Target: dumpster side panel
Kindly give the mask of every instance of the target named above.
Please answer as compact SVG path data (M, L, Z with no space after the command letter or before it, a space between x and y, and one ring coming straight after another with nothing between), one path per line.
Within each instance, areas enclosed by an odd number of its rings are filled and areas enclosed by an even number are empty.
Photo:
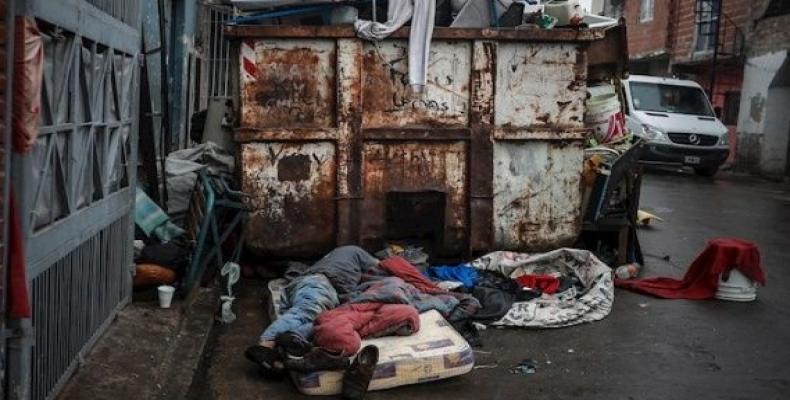
M485 39L433 40L425 94L413 95L408 84L408 42L400 37L372 43L351 37L335 38L275 37L243 40L240 67L240 127L235 136L241 143L242 188L253 196L247 243L256 253L284 257L315 257L340 244L358 243L369 250L379 250L387 239L398 236L410 227L400 226L398 218L430 221L415 225L416 234L440 238L430 248L434 256L462 256L495 249L536 250L571 244L580 230L582 149L586 59L584 47L575 42L500 41ZM425 219L413 203L432 210Z
M444 229L442 249L435 249L441 253L456 254L462 252L467 241L467 155L466 144L462 142L439 143L423 142L391 143L369 142L364 145L363 158L363 198L361 212L361 240L364 246L374 248L382 246L386 230L386 197L388 192L420 192L431 191L445 193L446 205L444 209ZM408 214L401 218L409 218Z
M333 40L301 40L255 41L254 48L255 65L251 66L253 79L242 80L241 93L241 102L242 106L241 119L242 126L249 128L323 128L335 126L335 44Z
M390 40L374 44L369 43L365 45L363 91L364 110L362 123L365 128L436 126L437 127L451 127L466 126L468 122L469 96L469 79L471 64L471 42L455 41L434 41L431 45L426 89L422 96L413 95L409 86L408 71L408 41L400 40Z
M494 144L494 158L495 184L494 209L495 241L501 248L544 250L572 244L580 230L580 210L581 198L580 179L583 159L582 142L536 141L498 142Z
M497 59L496 102L495 124L499 127L512 128L535 128L542 127L577 128L583 127L584 100L586 95L586 82L584 74L577 74L577 62L578 52L577 45L570 44L522 43L499 43Z
M249 204L254 210L249 217L247 242L259 254L276 254L280 256L302 256L331 249L335 244L336 209L335 205L336 175L335 146L330 142L296 143L270 143L250 143L241 145L242 179L242 190L255 195L249 199Z

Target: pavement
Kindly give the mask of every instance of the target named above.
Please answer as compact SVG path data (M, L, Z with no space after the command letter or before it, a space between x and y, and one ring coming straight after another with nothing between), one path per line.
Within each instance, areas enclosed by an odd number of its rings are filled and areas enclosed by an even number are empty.
M139 400L165 400L184 399L193 383L213 325L214 313L218 306L218 296L212 289L200 289L190 303L176 299L171 309L159 309L155 289L143 292L136 292L134 302L123 309L81 363L73 377L69 379L57 398L61 400L103 399L112 400L134 399Z
M638 232L647 263L640 276L680 276L709 239L722 236L742 237L759 244L769 285L760 289L758 301L743 304L718 301L661 300L617 289L613 311L605 320L579 326L549 330L489 329L481 332L483 347L475 350L477 368L468 374L444 380L369 393L366 399L563 399L567 398L648 400L655 399L790 399L790 268L785 268L790 256L790 185L725 174L713 180L665 169L648 171L642 187L642 208L665 219ZM255 342L266 321L263 281L242 279L235 287L237 321L226 326L213 321L217 294L206 291L191 309L158 310L153 301L137 301L125 309L90 353L60 395L60 399L129 399L255 400L304 399L288 380L276 382L262 379L242 355L245 348ZM508 372L525 358L536 361L536 373L521 375Z
M760 289L757 302L742 304L712 300L696 301L655 299L618 289L612 314L602 321L574 327L548 330L491 329L482 332L484 346L476 351L476 363L481 367L461 377L369 393L369 400L423 398L435 400L452 399L539 399L577 398L592 399L786 399L790 388L790 269L785 266L790 257L790 186L727 174L712 180L670 170L649 170L642 188L642 208L665 219L638 233L647 258L641 276L680 276L709 238L731 235L751 240L759 244L768 278L768 286ZM239 319L231 325L218 327L204 359L204 367L188 397L198 400L306 399L288 381L274 382L260 378L253 367L244 360L241 352L254 341L266 323L262 281L242 280L236 308ZM515 375L507 371L525 358L538 361L535 374Z

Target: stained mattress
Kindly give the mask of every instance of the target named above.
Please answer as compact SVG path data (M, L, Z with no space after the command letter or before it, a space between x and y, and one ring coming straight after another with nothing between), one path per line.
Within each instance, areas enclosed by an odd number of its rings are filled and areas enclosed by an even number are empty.
M381 390L406 385L443 379L464 374L470 372L474 365L474 357L472 349L463 337L434 309L420 314L421 331L409 336L394 336L363 340L362 346L375 345L379 348L380 356L369 390ZM310 395L333 395L341 393L342 385L342 371L320 371L308 373L291 372L292 380L300 392ZM278 318L282 304L280 297L286 281L282 279L269 281L269 314L272 320Z

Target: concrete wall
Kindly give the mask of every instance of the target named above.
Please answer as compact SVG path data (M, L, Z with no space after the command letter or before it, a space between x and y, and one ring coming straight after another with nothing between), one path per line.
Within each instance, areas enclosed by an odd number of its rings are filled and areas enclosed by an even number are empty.
M750 57L758 56L764 54L790 48L790 14L781 16L762 18L770 0L755 0L751 16L754 22L748 34L747 45L747 52Z
M765 118L765 127L761 161L760 162L760 168L764 173L780 175L784 174L787 170L788 140L790 136L790 95L790 86L769 87L767 99Z
M790 104L785 94L780 90L770 90L778 72L787 59L788 50L782 50L748 58L744 70L744 79L741 94L741 99L738 128L739 151L736 158L736 162L739 169L755 172L774 173L784 173L775 167L779 163L776 159L779 150L764 153L767 146L778 145L782 139L773 136L788 135L787 131L783 132L773 127L771 132L766 131L766 121L770 121L771 126L782 122L775 116L767 117L768 112L784 114L789 114ZM786 157L787 144L783 148ZM768 106L769 101L775 103ZM772 138L765 138L768 134ZM763 169L768 166L770 170ZM769 96L769 90L773 96Z

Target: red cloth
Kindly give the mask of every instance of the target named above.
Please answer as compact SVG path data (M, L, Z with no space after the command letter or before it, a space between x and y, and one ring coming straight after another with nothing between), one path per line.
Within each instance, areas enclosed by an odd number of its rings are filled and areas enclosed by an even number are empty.
M759 251L756 245L747 241L731 238L718 238L710 241L705 249L697 257L690 266L682 280L660 277L655 278L624 280L616 279L615 286L663 298L682 299L703 299L712 298L717 290L720 275L733 269L737 269L747 277L756 282L765 285L765 276L760 264L760 258Z
M380 262L380 267L388 272L392 275L400 278L406 282L414 286L419 290L428 294L436 294L447 293L447 291L437 286L423 275L411 264L406 260L398 256L392 256Z
M555 277L547 275L523 275L514 279L519 283L519 285L525 288L538 289L542 291L543 293L552 294L556 293L560 286L560 280Z
M401 304L364 303L356 303L342 306L320 313L314 324L314 343L318 346L333 352L337 352L347 355L354 355L360 348L362 338L377 337L392 335L409 335L419 330L420 326L419 314L413 306Z
M37 26L35 18L31 17L17 16L15 22L15 46L13 80L12 131L12 143L15 151L21 153L27 153L31 151L36 143L40 118L44 60L44 43L43 38Z
M10 196L9 219L10 219L8 245L9 243L9 259L8 282L7 300L9 317L13 319L31 318L31 313L30 302L28 297L26 273L26 267L24 245L24 237L14 194L12 189Z

